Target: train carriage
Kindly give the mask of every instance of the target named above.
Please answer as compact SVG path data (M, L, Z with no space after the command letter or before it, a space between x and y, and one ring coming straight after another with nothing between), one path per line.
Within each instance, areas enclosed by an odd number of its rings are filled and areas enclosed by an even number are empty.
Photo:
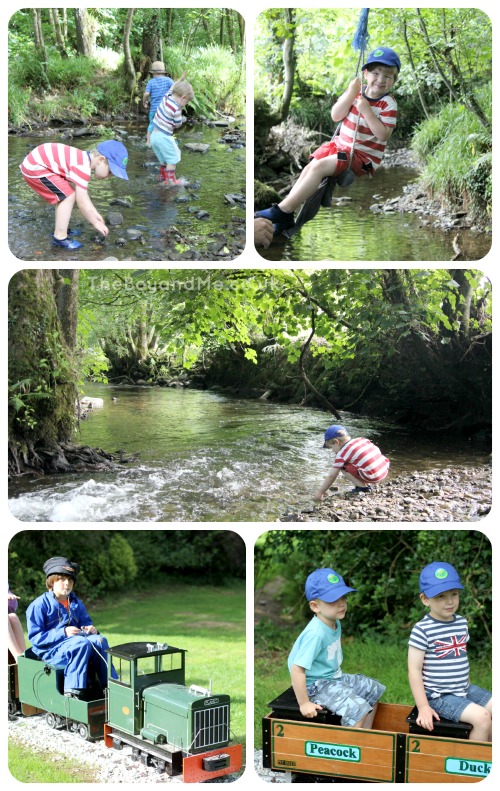
M338 717L323 709L314 720L303 718L291 687L269 704L272 710L263 720L263 768L287 772L292 782L310 782L320 778L324 781L339 782L410 782L439 783L476 782L488 776L491 769L491 743L468 741L471 725L444 721L436 722L432 734L416 725L416 710L404 705L379 703L372 730L342 727Z

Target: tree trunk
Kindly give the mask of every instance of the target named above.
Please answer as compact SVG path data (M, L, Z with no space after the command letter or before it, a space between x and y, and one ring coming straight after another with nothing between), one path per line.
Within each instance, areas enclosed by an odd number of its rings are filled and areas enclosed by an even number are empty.
M175 12L173 8L168 9L167 26L167 42L170 46L172 43L172 29L174 14Z
M91 58L95 56L96 49L96 27L94 21L86 9L75 8L74 12L76 29L77 49L78 54Z
M240 35L240 41L241 47L244 47L245 41L245 22L244 18L241 14L237 13L237 18Z
M280 121L282 122L287 119L293 91L296 63L294 48L295 40L295 14L294 9L285 9L286 25L288 32L283 44L284 89L280 113Z
M42 27L42 23L41 19L42 9L33 9L33 22L34 34L35 54L36 58L40 64L42 72L42 79L46 88L51 88L48 79L47 58Z
M57 289L56 297L58 318L60 320L65 343L72 352L76 346L77 318L79 269L70 269L66 270L60 269L58 279L57 276L57 270L54 270L55 289Z
M68 56L66 51L65 44L60 23L59 19L58 10L57 8L51 8L50 11L56 44L58 50L63 58L67 58Z
M235 37L234 26L233 11L230 9L226 9L225 13L226 15L227 27L229 40L231 49L234 55L236 52L236 41Z
M130 45L130 35L133 17L135 9L133 8L128 9L124 30L123 43L125 65L127 80L127 88L131 95L135 89L136 85L136 79L135 70L131 54Z
M53 270L29 269L15 273L9 284L9 397L9 467L11 471L19 473L30 467L41 467L38 447L70 440L75 423L75 401L77 396L70 350L64 341L64 334L57 314Z
M160 21L159 14L155 11L145 23L143 28L142 39L142 53L144 57L149 58L151 62L161 60L161 42Z

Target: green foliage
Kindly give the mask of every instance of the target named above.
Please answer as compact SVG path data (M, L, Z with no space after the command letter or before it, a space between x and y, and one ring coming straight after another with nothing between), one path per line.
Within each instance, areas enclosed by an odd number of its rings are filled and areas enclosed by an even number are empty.
M111 531L54 531L21 531L13 537L9 545L9 581L12 590L21 597L23 607L45 590L45 576L42 570L43 563L48 557L62 555L78 562L81 568L77 583L77 592L84 600L94 601L116 591L148 589L152 583L161 583L166 577L189 580L197 584L215 584L223 586L245 578L245 550L243 540L235 533L225 530L195 531L177 530L133 531L123 533Z
M256 573L261 585L267 573L274 574L278 568L279 574L293 583L293 589L287 594L285 606L292 609L300 604L304 618L309 618L308 606L303 595L304 580L314 568L333 567L344 577L346 583L358 590L349 600L351 604L345 624L345 632L359 637L379 635L405 645L412 626L426 612L419 598L418 577L423 567L434 560L446 560L457 568L465 589L461 595L460 612L468 618L471 637L471 652L473 656L487 655L491 649L492 629L491 610L492 586L491 544L484 534L478 531L418 530L360 531L342 531L328 532L320 531L269 531L255 550ZM297 634L303 627L298 619Z

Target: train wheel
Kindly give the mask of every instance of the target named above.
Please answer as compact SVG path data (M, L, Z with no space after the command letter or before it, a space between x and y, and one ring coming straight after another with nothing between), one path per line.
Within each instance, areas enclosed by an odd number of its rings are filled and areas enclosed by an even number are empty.
M54 714L50 712L47 712L45 716L45 720L47 724L50 728L56 728L56 718Z
M140 754L139 759L141 763L145 766L149 766L151 762L151 758L149 754L147 752L141 751Z
M118 750L122 750L123 748L123 743L118 737L114 736L113 737L113 749Z
M77 727L77 732L80 737L85 740L89 740L89 726L83 723L79 723Z
M133 761L139 761L140 757L140 752L139 748L133 746L131 756Z
M155 770L158 774L162 774L165 772L166 768L166 761L161 759L155 758L152 759L152 763L154 766Z
M9 701L8 704L8 713L9 717L14 717L17 713L17 705L15 701Z

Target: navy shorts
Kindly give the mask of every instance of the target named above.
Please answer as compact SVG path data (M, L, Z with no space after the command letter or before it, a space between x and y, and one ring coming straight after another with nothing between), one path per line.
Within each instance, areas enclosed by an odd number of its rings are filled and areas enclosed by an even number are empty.
M434 698L428 698L429 705L442 717L454 722L459 722L466 708L472 703L485 707L492 697L492 693L475 685L470 684L465 697L452 694L447 694Z

